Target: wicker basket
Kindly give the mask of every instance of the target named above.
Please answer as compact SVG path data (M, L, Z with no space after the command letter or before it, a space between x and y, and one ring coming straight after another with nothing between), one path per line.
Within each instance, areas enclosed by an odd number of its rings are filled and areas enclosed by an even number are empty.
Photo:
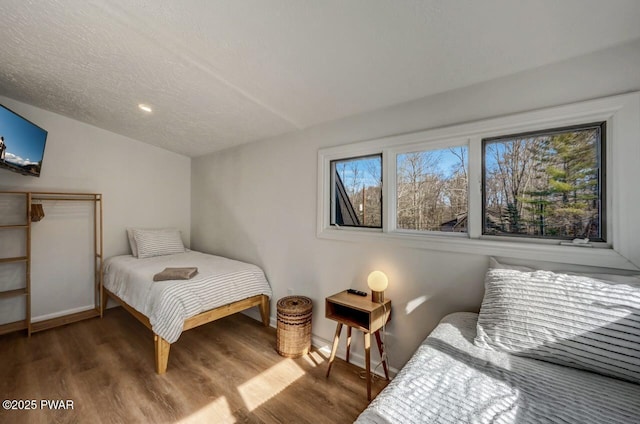
M277 303L277 345L276 350L282 356L289 358L298 358L308 353L311 346L312 300L302 296L288 296L281 299Z

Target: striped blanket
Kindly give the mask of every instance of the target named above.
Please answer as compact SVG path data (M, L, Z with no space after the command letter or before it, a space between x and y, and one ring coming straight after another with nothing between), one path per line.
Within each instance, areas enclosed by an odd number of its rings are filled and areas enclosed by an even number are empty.
M170 343L177 341L182 331L185 320L205 311L261 294L272 296L272 291L262 270L257 266L226 258L193 251L183 253L140 259L127 255L113 257L104 262L104 286L132 307L149 318L153 331ZM173 280L153 282L153 276L167 267L198 267L199 274L189 280Z
M473 343L476 332L477 313L457 313L445 317L394 379L357 419L358 424L419 423L567 423L586 424L615 423L640 423L640 385L587 371L476 347Z

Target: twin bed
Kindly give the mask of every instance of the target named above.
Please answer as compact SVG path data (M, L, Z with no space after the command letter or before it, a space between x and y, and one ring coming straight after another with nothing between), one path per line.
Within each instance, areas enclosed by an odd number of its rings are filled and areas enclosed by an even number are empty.
M116 256L105 261L101 290L101 308L103 312L109 296L114 299L154 333L155 351L155 369L158 374L166 373L171 344L177 341L182 332L255 306L259 308L263 324L268 327L270 318L269 299L273 294L262 270L257 266L217 256L187 250L182 247L182 253L179 248L161 250L159 255L131 255ZM198 273L193 278L182 280L153 281L154 275L168 268L197 267ZM136 249L132 245L132 252L137 254Z
M564 273L509 266L493 261L492 267L485 276L485 296L479 313L459 312L446 316L421 345L400 372L357 419L356 424L481 423L526 424L549 423L599 424L603 423L634 424L640 422L640 278L636 276Z
M446 316L415 353L399 373L358 418L355 424L481 423L523 424L560 423L599 424L603 423L636 424L640 421L640 385L570 367L474 346L478 314L462 312Z

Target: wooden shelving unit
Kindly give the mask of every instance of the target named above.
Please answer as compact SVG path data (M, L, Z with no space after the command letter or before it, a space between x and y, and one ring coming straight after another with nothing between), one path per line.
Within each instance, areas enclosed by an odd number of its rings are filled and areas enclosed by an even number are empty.
M12 224L0 225L0 241L4 231L15 229L24 230L26 252L24 252L24 256L0 258L0 265L21 262L25 264L25 278L24 287L0 291L0 299L20 298L24 298L25 306L25 315L24 319L0 325L0 335L12 332L26 329L29 336L31 335L31 324L30 317L31 313L30 282L30 258L31 254L30 250L31 230L31 193L27 192L0 192L0 196L8 196L19 197L24 196L25 200L24 222L19 224Z
M34 332L40 331L89 318L100 316L100 294L103 260L103 209L102 195L95 193L36 192L22 192L0 191L0 196L25 196L26 209L25 223L0 225L0 241L2 237L2 231L9 229L24 229L26 239L26 251L23 256L0 258L0 265L10 263L25 263L25 282L24 287L15 289L0 291L0 299L24 297L26 304L26 316L21 320L0 325L0 334L26 329L29 336ZM34 323L31 322L31 232L32 224L31 213L34 202L44 203L50 201L93 202L93 213L94 223L93 227L94 245L94 308L89 310Z

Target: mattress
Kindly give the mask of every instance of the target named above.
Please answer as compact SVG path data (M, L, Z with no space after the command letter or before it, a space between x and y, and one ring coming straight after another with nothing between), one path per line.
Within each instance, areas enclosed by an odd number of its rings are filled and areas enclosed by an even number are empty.
M185 320L205 311L258 295L272 296L271 288L262 270L257 266L238 261L194 251L189 251L184 253L140 259L129 255L115 256L105 261L103 283L106 288L149 319L153 331L170 343L177 341L182 331ZM198 267L198 274L190 280L172 280L153 282L153 276L167 267Z
M583 424L618 423L640 423L640 385L616 379L591 372L476 347L473 343L476 332L477 313L455 313L444 318L393 380L357 419L358 424L373 423L577 423Z

